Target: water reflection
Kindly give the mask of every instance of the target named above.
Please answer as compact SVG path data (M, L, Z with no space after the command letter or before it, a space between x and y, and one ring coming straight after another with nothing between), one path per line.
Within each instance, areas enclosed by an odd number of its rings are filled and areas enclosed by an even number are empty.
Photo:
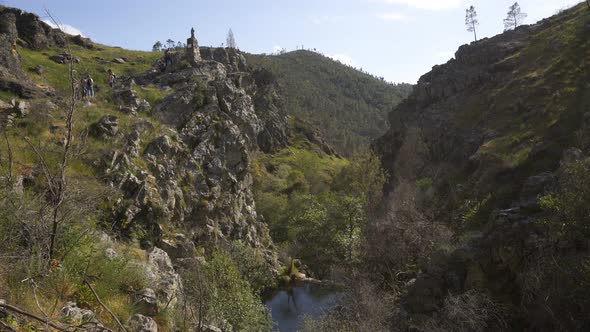
M292 287L288 290L283 290L279 291L270 298L265 304L270 308L273 320L277 326L277 330L283 332L294 332L302 328L305 317L311 317L316 318L322 315L329 309L335 306L340 296L338 291L324 287L320 285L307 283Z

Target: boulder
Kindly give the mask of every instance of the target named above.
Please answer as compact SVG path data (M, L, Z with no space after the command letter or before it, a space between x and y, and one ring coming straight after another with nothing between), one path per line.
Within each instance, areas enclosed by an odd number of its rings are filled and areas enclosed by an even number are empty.
M194 243L187 238L184 234L177 233L169 237L164 237L160 242L160 247L169 255L172 260L175 260L183 258L189 258L195 255L195 247Z
M83 309L79 308L75 302L68 302L60 311L62 316L61 320L68 323L73 324L79 324L87 322L91 322L95 321L95 314L91 310Z
M88 38L83 37L80 35L76 35L78 36L74 36L70 37L70 40L75 44L83 47L89 49L93 49L94 47L94 43Z
M120 58L114 58L112 61L112 62L120 64L124 64L127 62L124 59Z
M43 75L45 71L45 68L41 65L37 65L29 69L34 73L36 73L38 75Z
M107 248L105 251L105 255L109 260L113 260L118 258L119 256L117 252L112 248Z
M127 325L130 332L158 332L158 326L154 319L140 314L136 314L130 318Z
M49 57L49 59L57 63L62 64L67 64L71 62L78 63L80 63L80 59L77 58L67 53L64 53L55 55Z
M171 308L175 306L177 301L178 293L180 289L180 277L174 270L171 260L167 253L158 247L154 247L148 256L148 262L147 266L148 278L153 286L157 300L158 306L161 308L169 307Z
M29 105L27 102L19 100L13 99L11 102L12 109L11 112L15 117L21 118L25 117L29 112Z
M121 82L118 81L114 91L113 96L115 103L122 107L139 108L143 101L139 99L136 91L132 88L135 84L133 80L128 80L122 79Z
M136 304L142 314L152 317L156 316L159 312L158 303L155 291L150 288L145 288L139 292L136 296Z
M118 117L110 115L105 115L96 123L91 126L91 132L95 137L106 138L115 136L118 132L119 127L118 126Z

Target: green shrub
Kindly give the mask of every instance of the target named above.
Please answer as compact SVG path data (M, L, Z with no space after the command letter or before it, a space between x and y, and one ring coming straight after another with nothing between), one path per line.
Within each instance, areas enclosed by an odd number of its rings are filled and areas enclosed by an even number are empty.
M214 251L206 263L198 265L182 273L185 286L185 298L187 302L184 307L191 307L192 321L190 325L199 327L206 323L215 325L223 329L232 329L236 331L271 331L272 322L268 311L249 283L241 274L237 264L233 261L229 255L221 251Z
M552 229L557 236L561 238L578 239L588 239L590 236L590 203L590 161L581 161L568 166L563 173L560 179L561 188L559 192L546 195L541 197L539 201L543 209L551 214L544 223Z

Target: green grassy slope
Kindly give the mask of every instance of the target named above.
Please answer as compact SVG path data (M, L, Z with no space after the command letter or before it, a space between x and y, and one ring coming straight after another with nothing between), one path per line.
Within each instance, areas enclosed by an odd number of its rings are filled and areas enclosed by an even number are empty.
M411 90L411 86L404 84L396 86L341 64L319 54L307 51L298 51L276 56L247 55L249 65L264 67L275 74L283 88L283 94L286 99L287 110L290 115L304 119L320 129L324 137L342 154L348 155L353 151L365 145L385 132L388 128L387 115Z

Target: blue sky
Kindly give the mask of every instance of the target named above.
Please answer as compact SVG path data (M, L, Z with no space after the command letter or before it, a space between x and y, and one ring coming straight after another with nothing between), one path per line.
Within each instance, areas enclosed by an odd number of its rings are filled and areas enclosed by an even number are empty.
M21 8L44 16L44 8L48 8L60 21L98 42L133 49L149 50L156 40L164 41L168 39L186 41L191 27L195 27L201 45L221 46L229 29L233 29L238 46L243 50L253 53L271 53L278 47L293 50L302 46L308 49L314 49L394 82L414 83L435 64L443 63L452 57L458 46L472 41L473 35L464 29L465 8L473 4L478 11L480 24L478 33L479 37L490 37L503 31L502 21L514 0L296 0L98 0L93 1L73 0L0 0L2 4ZM579 2L578 0L520 0L520 4L524 12L528 13L527 23L532 23L554 14L561 9Z

